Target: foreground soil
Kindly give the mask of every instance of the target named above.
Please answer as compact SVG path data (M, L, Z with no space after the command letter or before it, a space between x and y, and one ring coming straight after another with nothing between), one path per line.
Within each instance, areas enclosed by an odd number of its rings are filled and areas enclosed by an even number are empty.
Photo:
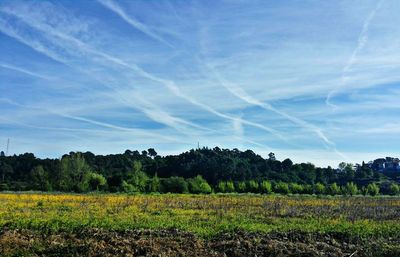
M159 230L155 231L145 230L139 230L120 232L115 232L100 230L84 230L73 233L56 233L44 234L31 230L12 230L2 229L0 233L0 256L196 256L200 257L213 256L233 256L237 257L250 256L323 256L339 257L348 256L354 257L361 256L400 256L400 239L393 239L389 238L383 239L366 239L350 238L340 234L312 234L292 232L286 233L263 233L239 232L227 234L221 234L214 237L205 239L190 233L174 230Z

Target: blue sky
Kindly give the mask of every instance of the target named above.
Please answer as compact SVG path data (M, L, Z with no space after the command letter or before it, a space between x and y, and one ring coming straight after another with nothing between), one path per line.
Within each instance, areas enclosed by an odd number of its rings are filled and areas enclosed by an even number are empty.
M281 159L289 157L297 162L309 161L321 166L336 165L341 161L354 162L367 161L380 156L400 156L400 15L400 0L309 1L124 1L108 0L86 1L10 1L0 0L0 148L5 149L7 138L11 140L10 153L32 152L41 157L57 157L69 151L90 151L101 154L122 152L127 149L146 149L153 146L161 154L178 153L197 146L198 141L201 146L250 149L265 156L272 151Z

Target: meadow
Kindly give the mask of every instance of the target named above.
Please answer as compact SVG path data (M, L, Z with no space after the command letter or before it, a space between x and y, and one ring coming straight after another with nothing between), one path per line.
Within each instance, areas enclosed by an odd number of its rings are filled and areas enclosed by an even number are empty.
M173 194L157 195L90 195L68 194L0 194L0 227L34 229L46 232L67 231L73 231L84 228L99 228L113 230L140 229L160 229L175 228L205 236L211 236L221 232L226 232L240 230L264 232L297 230L307 232L340 232L358 236L400 236L400 198L390 197L334 197L238 195L177 195Z
M360 196L352 197L282 196L278 195L224 194L199 195L179 194L147 195L99 194L46 194L24 193L2 193L0 197L0 231L21 230L37 231L43 234L66 233L78 233L83 230L98 229L115 232L143 229L158 230L174 229L192 233L200 238L208 239L216 237L222 233L236 233L240 231L259 233L280 233L339 234L351 238L370 240L375 239L400 239L400 198L394 197L370 197Z

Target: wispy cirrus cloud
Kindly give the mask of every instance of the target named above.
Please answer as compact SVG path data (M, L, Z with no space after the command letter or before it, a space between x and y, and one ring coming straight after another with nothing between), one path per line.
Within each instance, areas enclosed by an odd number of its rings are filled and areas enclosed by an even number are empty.
M146 1L122 2L107 0L77 2L26 2L17 0L0 2L0 87L2 98L19 103L19 107L1 100L2 117L0 129L0 141L7 137L18 138L14 151L32 151L44 155L52 151L58 154L74 149L90 150L101 153L116 152L127 148L156 147L163 153L178 152L197 145L250 148L262 152L276 151L280 155L287 151L287 156L320 163L322 159L332 165L340 160L351 160L360 149L371 149L367 156L391 151L396 153L393 127L389 126L398 114L397 87L400 80L399 46L400 29L396 27L398 6L395 1L362 1L352 4L345 2L310 2L306 3L284 2L214 2L210 5L199 2L189 2L184 5L177 2L150 2ZM392 144L374 142L372 138L380 136ZM52 147L48 140L58 140L60 146ZM337 107L333 113L327 102L334 103ZM357 47L353 35L358 35ZM46 130L47 139L40 132Z
M135 64L126 62L120 59L95 49L89 45L74 37L57 30L45 23L38 23L34 16L30 16L26 14L22 14L9 9L4 9L2 10L21 19L35 28L46 33L50 33L64 41L57 41L55 42L67 49L64 44L65 41L71 43L83 53L100 57L107 61L121 66L139 74L141 76L151 80L162 84L175 95L180 97L186 100L190 103L219 117L225 119L232 121L235 121L237 118L222 113L194 99L193 97L186 94L181 91L174 81L161 78L143 70L142 68ZM286 141L285 137L281 135L275 130L266 126L250 121L242 119L241 122L247 125L252 126L270 133ZM147 113L149 117L154 117L154 120L159 121L164 121L167 113L157 113L148 109L143 109L143 112ZM164 123L170 125L177 121L196 127L200 127L189 122L176 118L171 118Z

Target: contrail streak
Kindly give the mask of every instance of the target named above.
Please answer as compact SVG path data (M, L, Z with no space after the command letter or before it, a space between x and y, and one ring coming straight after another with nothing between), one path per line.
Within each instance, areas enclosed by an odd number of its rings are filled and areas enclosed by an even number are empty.
M173 46L158 35L150 30L146 25L140 22L136 19L130 15L128 15L122 7L116 3L110 0L97 0L100 4L113 12L134 28L140 31L151 38L156 40L172 48L173 48Z
M23 20L26 20L29 25L45 33L49 33L54 35L62 39L72 43L78 47L82 51L99 56L113 63L134 71L143 77L159 83L163 85L168 89L174 94L203 109L219 117L233 121L237 119L237 118L227 115L215 110L207 105L201 103L189 96L181 92L178 86L176 86L175 82L158 77L152 74L145 71L136 64L129 64L122 60L105 53L92 48L91 46L69 35L60 32L56 30L51 27L44 24L37 24L34 20L28 19L26 17L15 12L7 11L11 14ZM260 124L242 119L240 121L244 124L255 127L268 132L274 135L287 142L287 139L281 135L275 130Z
M147 136L152 136L152 137L156 136L156 137L168 140L172 140L168 137L165 137L165 136L154 133L150 133L139 129L128 128L128 127L117 126L109 123L97 121L92 119L82 117L74 115L72 115L59 111L53 110L46 108L46 109L34 106L30 106L18 103L14 101L7 98L0 98L0 101L8 103L8 104L20 107L27 109L35 109L44 112L50 113L58 116L75 120L106 128L110 128L110 129L128 132L131 132L140 133ZM61 129L64 130L66 129Z
M147 75L143 71L116 58L90 48L84 43L70 36L56 31L47 25L44 29L38 24L34 23L34 21L28 19L27 23L37 29L46 33L50 33L59 37L64 40L72 42L76 45L80 46L80 50L85 50L86 52L94 54L101 57L106 60L132 70L142 75ZM24 44L45 55L54 60L74 69L78 70L93 78L94 76L83 70L71 65L63 58L49 51L39 42L27 40L5 24L0 23L0 30L11 37L12 37ZM157 122L160 122L175 129L180 132L186 134L186 133L176 126L175 122L177 122L197 128L206 129L202 127L182 119L170 116L170 115L164 112L159 112L154 108L146 109L140 108L136 105L133 105L124 99L117 99L131 107L137 108L145 114L151 119ZM96 78L98 82L116 91L118 90L108 85L106 85ZM23 15L22 17L16 16L24 20L25 20ZM67 47L58 42L60 44L65 48ZM147 107L151 106L148 102ZM13 15L17 14L11 13Z
M331 100L340 89L346 86L347 80L346 74L351 71L351 69L355 62L357 57L360 52L365 46L368 40L368 33L370 24L374 18L376 14L381 8L385 0L380 0L368 16L364 22L363 26L358 38L358 42L356 47L353 51L345 66L343 67L341 79L339 84L332 90L328 94L325 101L326 105L327 105L337 110L338 106L332 103L331 104Z
M53 78L43 75L39 74L35 72L30 71L23 68L12 65L7 64L3 63L0 63L0 67L5 68L11 70L17 71L21 73L23 73L29 75L33 77L35 77L47 80L49 80Z

